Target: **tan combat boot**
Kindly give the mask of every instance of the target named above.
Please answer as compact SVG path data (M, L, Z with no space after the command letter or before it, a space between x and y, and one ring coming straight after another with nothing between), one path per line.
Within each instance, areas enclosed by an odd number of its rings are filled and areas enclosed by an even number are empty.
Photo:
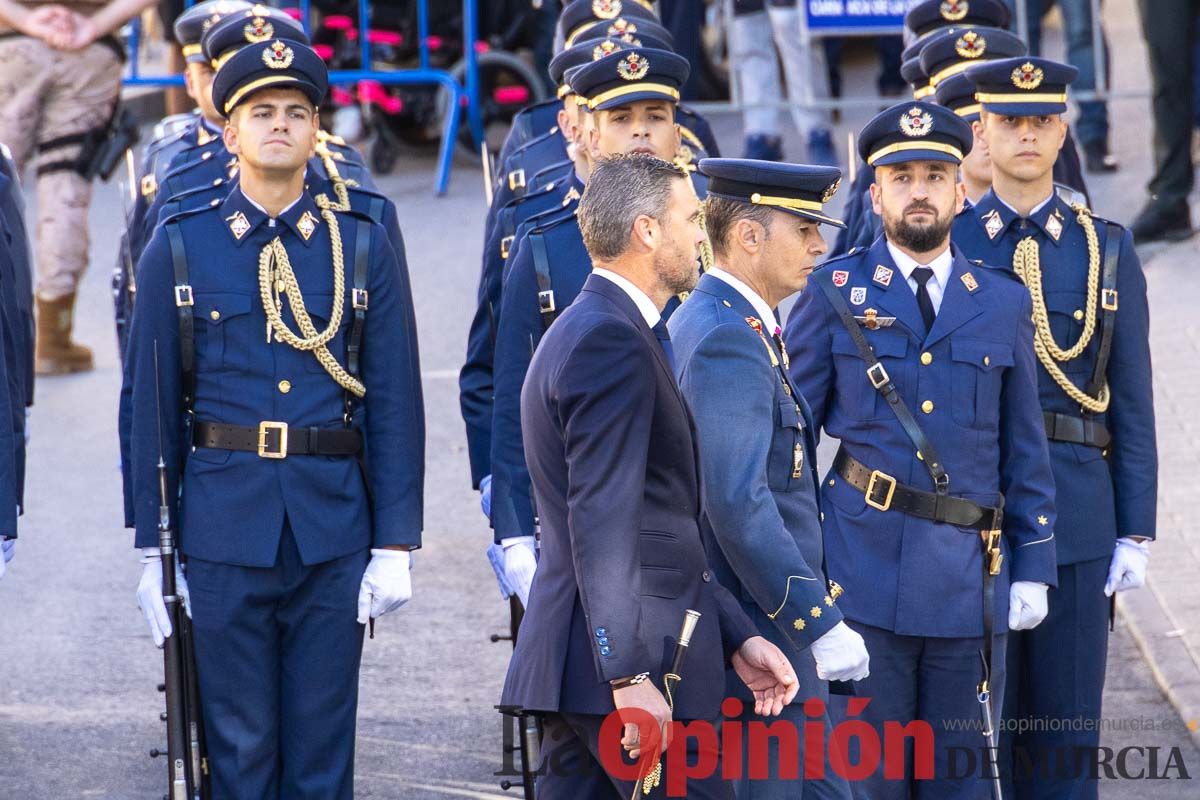
M71 341L75 295L71 294L51 301L37 297L37 325L35 371L37 375L58 375L90 371L93 367L92 350Z

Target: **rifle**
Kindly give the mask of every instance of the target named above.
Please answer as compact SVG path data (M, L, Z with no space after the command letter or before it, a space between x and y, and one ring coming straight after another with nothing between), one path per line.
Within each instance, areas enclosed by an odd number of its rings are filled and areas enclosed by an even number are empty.
M159 486L159 547L163 576L163 598L173 630L164 642L164 682L158 688L165 693L166 711L163 717L167 728L168 800L208 800L211 791L207 774L207 760L199 702L198 684L194 663L194 644L191 637L191 626L177 590L175 577L176 559L174 536L170 523L168 478L163 449L157 341L154 354L157 429L159 442L159 456L157 466ZM154 748L150 753L152 759L165 754Z

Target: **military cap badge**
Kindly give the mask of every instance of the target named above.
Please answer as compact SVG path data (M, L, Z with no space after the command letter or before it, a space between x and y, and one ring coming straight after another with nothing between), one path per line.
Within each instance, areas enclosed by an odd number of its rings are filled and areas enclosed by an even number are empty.
M239 240L247 233L251 226L243 212L239 211L226 219L232 234Z
M933 125L933 120L931 115L919 107L915 106L900 116L899 124L900 128L905 135L912 137L922 137L927 135L931 132Z
M613 41L609 40L604 40L593 49L593 60L599 60L606 56L624 49Z
M649 61L635 52L628 55L621 60L617 66L617 71L620 76L626 80L631 81L639 80L645 77L650 67Z
M621 0L593 0L592 5L592 10L593 14L596 18L601 20L612 19L620 14L622 7Z
M607 31L607 36L613 36L622 37L633 34L637 32L637 28L635 24L623 18L618 18L610 25Z
M1010 77L1014 86L1019 89L1026 90L1035 90L1040 86L1044 77L1043 69L1036 67L1032 62L1026 62L1013 70Z
M257 16L250 20L243 28L244 36L247 42L254 44L263 42L271 39L274 35L274 29L272 24L261 16Z
M293 63L294 53L292 49L288 47L281 41L276 41L263 51L262 58L267 67L274 69L286 69Z
M306 210L297 223L297 229L306 241L312 236L315 231L317 224L317 220L310 211Z
M955 41L955 52L961 57L965 59L974 59L982 57L986 53L987 44L986 39L980 34L975 31L967 31Z
M940 6L940 13L944 20L953 22L961 20L966 17L969 10L969 5L967 0L944 0Z
M822 196L821 201L822 204L827 203L833 198L840 186L841 182L841 178L840 177L827 187Z

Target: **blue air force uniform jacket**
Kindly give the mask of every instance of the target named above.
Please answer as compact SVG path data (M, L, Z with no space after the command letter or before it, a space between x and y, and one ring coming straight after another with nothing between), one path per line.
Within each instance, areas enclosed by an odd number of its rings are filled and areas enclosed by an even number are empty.
M577 179L573 162L563 161L553 179L520 197L510 200L495 216L485 238L476 308L468 333L467 355L459 374L460 406L466 429L473 488L477 488L484 477L491 473L490 459L494 382L493 374L496 333L505 264L516 249L518 227L527 220L541 214L560 210L574 202L582 191L582 182Z
M382 227L353 213L336 212L342 239L346 290L341 325L328 347L339 363L346 363L346 338L352 319L351 290L358 235L370 236L368 300L360 369L367 395L354 403L353 426L363 431L364 458L295 455L282 459L264 459L251 452L189 447L179 401L182 395L179 332L171 253L165 229L177 224L188 256L195 341L195 419L254 427L264 420L286 422L290 429L341 427L345 395L312 354L276 340L266 343L266 318L258 284L259 253L277 235L287 251L314 325L321 331L329 324L333 292L330 228L309 193L273 223L236 189L221 205L179 215L156 232L142 260L130 348L133 405L131 450L136 546L156 545L158 493L155 465L158 458L154 356L157 348L161 381L163 446L168 467L172 517L185 555L222 563L259 567L274 565L286 514L304 564L319 563L373 546L421 543L424 446L421 388L414 380L415 335L404 307L412 303L398 280L397 261ZM306 214L318 221L309 238L302 233ZM299 329L285 300L282 317L294 331ZM239 237L235 232L240 215L248 226Z
M1156 535L1157 464L1146 282L1130 233L1093 216L1101 265L1111 234L1118 234L1117 308L1106 376L1112 399L1106 414L1085 414L1039 364L1037 370L1040 407L1048 412L1095 419L1106 427L1112 436L1107 455L1097 447L1051 440L1049 447L1057 494L1056 546L1059 564L1070 564L1111 555L1117 537ZM1039 246L1043 289L1051 330L1060 347L1072 348L1083 333L1090 250L1076 211L1057 194L1025 221L989 191L974 208L960 214L953 227L953 238L967 256L1010 270L1017 243L1032 236ZM1099 330L1079 357L1060 364L1069 379L1084 390L1093 374L1099 349ZM1098 286L1096 301L1099 316L1102 300Z
M1003 564L995 585L996 597L1006 598L1010 580L1056 583L1054 540L1054 490L1037 391L1029 292L1009 273L968 261L955 246L951 277L931 332L926 333L916 299L881 238L870 248L826 263L815 272L788 319L785 335L796 385L811 406L814 427L838 439L851 456L909 486L932 493L933 481L887 402L867 379L866 366L818 283L833 284L857 316L872 310L895 323L862 331L930 441L938 449L949 478L949 494L993 506L1004 493ZM846 589L839 603L845 617L904 635L970 638L983 635L981 532L867 506L863 494L831 471L822 484L826 557L830 577ZM995 629L1006 630L1007 601L996 602Z
M824 571L814 433L808 405L784 368L784 356L773 340L774 318L762 323L755 308L735 288L708 273L672 316L669 324L680 387L694 418L704 488L702 525L712 567L721 583L732 591L761 632L799 665L798 654L843 618L830 596ZM755 320L763 330L761 334L747 320ZM797 665L802 680L809 676Z
M605 715L614 710L609 681L647 671L659 687L687 608L702 613L691 642L685 676L674 695L676 719L714 719L725 694L725 665L735 649L758 632L731 595L710 573L700 535L700 476L690 416L664 352L632 300L609 280L592 274L576 302L556 322L532 362L522 401L526 448L542 523L541 558L501 699L502 707Z

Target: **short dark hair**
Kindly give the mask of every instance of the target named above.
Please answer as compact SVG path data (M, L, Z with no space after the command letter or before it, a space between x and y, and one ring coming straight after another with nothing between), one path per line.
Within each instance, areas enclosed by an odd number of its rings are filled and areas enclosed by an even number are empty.
M637 217L644 215L660 221L665 216L671 194L672 180L685 178L684 173L672 163L647 154L632 154L601 159L593 168L578 206L577 217L586 248L593 259L609 261L621 256L628 246L632 226Z
M723 256L728 253L727 240L736 222L743 219L751 220L760 224L769 231L773 216L772 207L733 200L709 194L704 201L705 222L710 241L715 253Z

